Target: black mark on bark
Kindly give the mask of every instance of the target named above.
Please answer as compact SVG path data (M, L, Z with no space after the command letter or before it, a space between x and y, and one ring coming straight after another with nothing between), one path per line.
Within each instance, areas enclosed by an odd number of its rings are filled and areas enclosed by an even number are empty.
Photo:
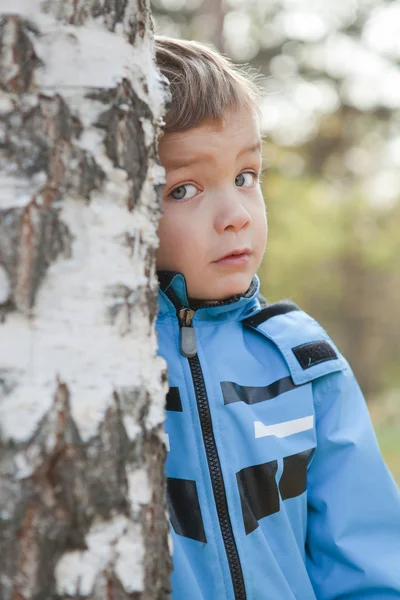
M104 174L90 153L82 149L78 144L83 126L71 112L62 97L58 95L51 97L40 95L34 108L20 105L15 112L0 116L0 123L4 132L0 143L0 147L4 152L4 158L0 159L0 167L6 174L30 177L43 173L47 176L42 188L37 192L47 204L58 201L66 191L71 192L89 199L91 191L100 187L104 179Z
M0 263L7 273L11 286L11 293L10 302L24 313L33 307L36 294L40 284L50 264L61 254L67 259L71 254L71 235L67 227L60 219L57 209L41 206L31 203L26 207L0 211Z
M128 174L129 179L132 183L132 195L128 203L129 210L133 209L139 199L143 184L146 178L148 157L143 129L140 118L148 119L152 122L152 114L149 108L137 95L128 81L124 80L118 89L111 106L100 115L97 126L105 130L106 134L105 141L106 151L114 166L125 170Z

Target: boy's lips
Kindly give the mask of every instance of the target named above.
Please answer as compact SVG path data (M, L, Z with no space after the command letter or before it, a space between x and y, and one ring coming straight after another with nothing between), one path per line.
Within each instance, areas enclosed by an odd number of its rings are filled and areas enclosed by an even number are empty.
M240 248L242 249L237 249L230 252L224 255L215 261L214 260L214 264L229 266L237 266L245 264L249 261L251 254L251 250L248 248Z

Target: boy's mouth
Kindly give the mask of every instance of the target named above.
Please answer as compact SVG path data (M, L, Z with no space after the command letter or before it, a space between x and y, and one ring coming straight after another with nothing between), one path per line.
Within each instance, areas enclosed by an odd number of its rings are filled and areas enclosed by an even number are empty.
M248 248L237 249L232 251L218 259L213 263L228 266L230 265L235 266L245 264L249 261L251 254L251 250Z

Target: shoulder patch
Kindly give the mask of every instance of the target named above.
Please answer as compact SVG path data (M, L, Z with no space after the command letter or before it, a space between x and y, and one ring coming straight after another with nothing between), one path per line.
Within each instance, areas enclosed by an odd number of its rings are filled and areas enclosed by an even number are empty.
M288 365L293 382L298 386L330 373L347 369L347 363L325 331L318 323L296 305L288 301L265 306L255 315L243 321L244 324L258 331L276 345Z
M312 341L297 346L292 349L303 370L305 370L319 363L339 358L338 355L330 343L326 341Z

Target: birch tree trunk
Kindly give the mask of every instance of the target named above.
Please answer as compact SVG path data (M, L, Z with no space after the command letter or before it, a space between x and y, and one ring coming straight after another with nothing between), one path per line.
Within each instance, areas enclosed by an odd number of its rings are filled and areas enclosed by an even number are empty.
M158 190L165 176L158 162L156 147L166 90L154 66L151 24L147 0L0 0L0 499L0 600L100 599L109 600L168 599L170 565L163 475L165 452L162 429L165 389L164 364L156 356L154 321L156 306L155 248L159 206Z

